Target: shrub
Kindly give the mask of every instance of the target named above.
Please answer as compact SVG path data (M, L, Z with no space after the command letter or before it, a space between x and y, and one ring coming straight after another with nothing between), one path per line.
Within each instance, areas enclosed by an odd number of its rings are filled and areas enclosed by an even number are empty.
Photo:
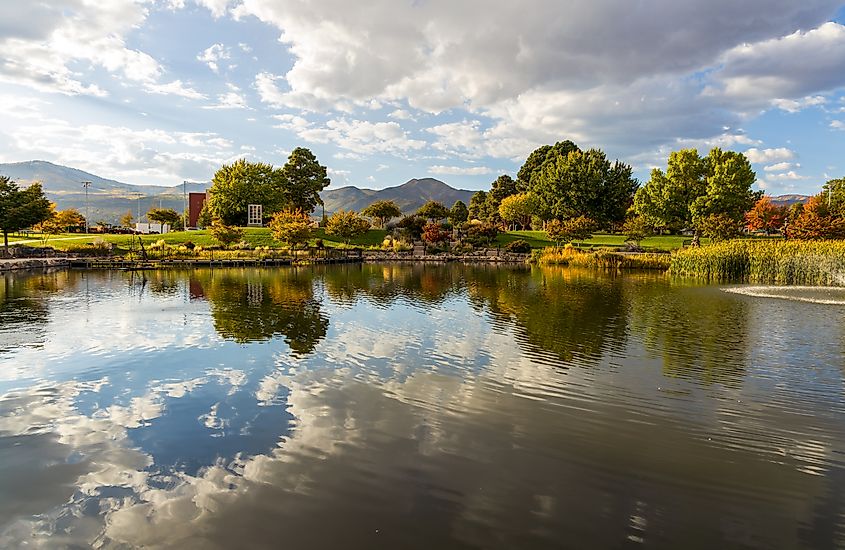
M215 220L211 225L210 231L213 238L219 242L225 247L241 239L243 235L243 230L237 227L227 225L220 220Z
M726 214L710 214L699 222L699 228L704 236L708 237L714 242L724 241L738 236L741 232L743 224Z
M427 243L431 244L445 242L450 238L450 233L445 230L441 224L437 223L428 223L423 227L422 239Z
M582 241L591 238L594 229L596 225L593 220L585 216L578 216L580 217L568 219L563 221L557 220L552 220L546 224L546 231L549 239L557 243L563 242L568 243L577 240Z
M494 224L485 222L479 223L472 221L461 227L466 234L465 241L475 246L489 246L492 241L499 235L499 228Z
M529 243L522 239L518 239L509 243L505 248L506 251L512 253L531 253L531 247Z

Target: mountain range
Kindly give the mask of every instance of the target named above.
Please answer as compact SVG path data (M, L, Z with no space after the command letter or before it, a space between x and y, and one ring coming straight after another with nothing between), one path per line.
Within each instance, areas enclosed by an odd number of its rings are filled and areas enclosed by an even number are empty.
M154 207L171 208L181 212L184 208L184 193L205 191L211 183L187 183L183 186L168 187L135 185L101 177L78 169L59 165L44 161L34 161L0 164L0 175L8 176L22 186L26 186L35 181L40 181L47 197L56 204L58 209L76 208L84 215L88 203L90 221L114 223L129 210L138 218ZM403 213L412 213L429 200L436 200L450 208L458 199L469 205L473 191L456 189L441 181L433 178L410 179L403 184L378 190L366 189L350 186L326 190L321 193L327 214L341 209L359 211L377 200L392 200L398 204ZM774 204L789 205L807 200L809 196L793 194L771 197ZM88 191L88 202L82 182L91 182Z
M84 216L86 212L86 194L82 182L91 181L88 191L88 205L91 222L103 221L113 223L129 210L137 217L154 207L172 208L181 212L184 208L184 193L203 192L210 186L210 182L194 183L170 187L135 185L101 177L78 169L37 160L24 162L0 164L0 175L8 176L23 187L37 181L41 182L46 196L57 205L57 209L77 208ZM405 213L413 212L429 200L436 200L450 207L459 199L468 205L473 191L455 189L436 178L411 179L402 185L378 190L364 189L352 186L326 190L321 193L327 214L341 209L359 211L377 200L394 200Z

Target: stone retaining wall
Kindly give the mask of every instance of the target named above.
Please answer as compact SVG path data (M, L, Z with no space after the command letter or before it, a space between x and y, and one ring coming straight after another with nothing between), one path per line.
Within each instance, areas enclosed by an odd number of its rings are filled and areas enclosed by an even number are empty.
M4 272L13 270L40 269L62 267L70 266L68 258L17 258L15 259L0 259L0 272Z
M530 257L530 254L509 253L498 249L483 249L468 253L460 254L447 253L433 254L421 254L417 252L401 252L364 250L362 259L366 262L400 261L411 262L438 262L495 263L526 263Z

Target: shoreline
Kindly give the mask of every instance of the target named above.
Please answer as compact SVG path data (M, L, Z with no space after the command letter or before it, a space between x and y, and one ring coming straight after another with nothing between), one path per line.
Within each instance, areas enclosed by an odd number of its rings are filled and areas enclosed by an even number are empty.
M70 258L64 257L58 258L22 258L0 259L0 272L4 272L33 269L44 269L62 267L70 267L71 263Z

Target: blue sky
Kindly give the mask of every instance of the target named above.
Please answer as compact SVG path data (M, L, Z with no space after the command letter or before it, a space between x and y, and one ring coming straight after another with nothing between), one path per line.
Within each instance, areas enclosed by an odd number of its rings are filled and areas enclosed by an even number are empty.
M759 186L771 193L815 193L827 179L845 176L845 4L842 0L716 0L709 2L678 0L598 0L588 3L535 0L509 5L470 0L458 3L435 0L348 2L337 0L56 0L38 3L3 3L0 14L0 162L45 159L130 183L176 185L183 180L208 181L220 164L244 157L280 165L295 146L309 147L330 170L332 185L383 188L417 177L435 176L459 188L486 189L499 173L515 174L527 154L539 145L569 138L583 147L597 147L634 166L643 181L652 167L664 165L669 151L693 146L703 151L715 146L746 152L757 170Z

